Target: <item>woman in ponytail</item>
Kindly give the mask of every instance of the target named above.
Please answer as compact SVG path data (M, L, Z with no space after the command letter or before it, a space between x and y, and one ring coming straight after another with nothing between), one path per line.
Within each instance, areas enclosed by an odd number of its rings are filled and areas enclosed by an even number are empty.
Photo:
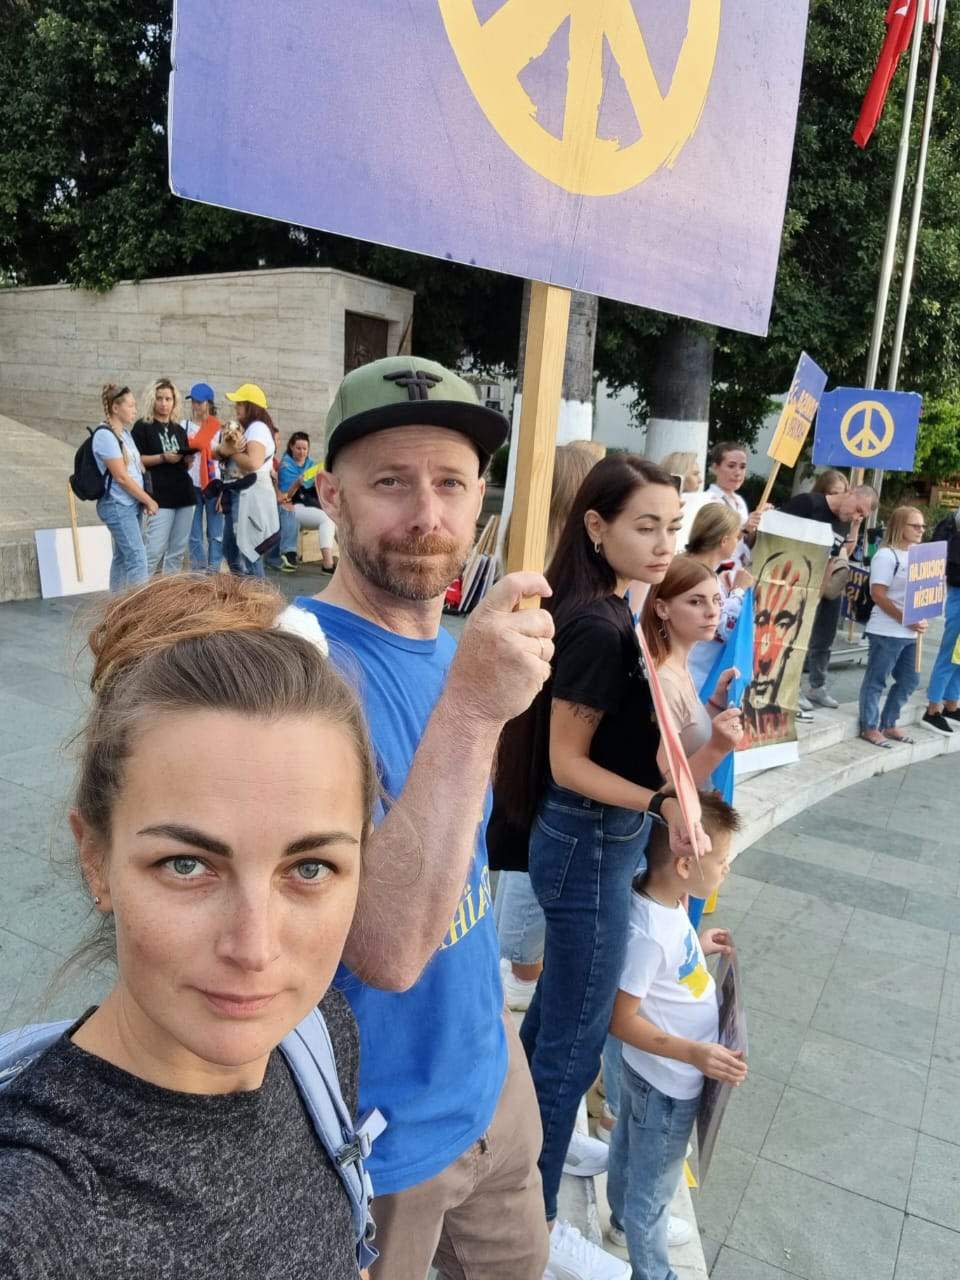
M93 703L81 741L82 757L70 822L97 929L84 951L86 960L116 964L116 981L99 1007L89 1009L27 1066L15 1062L10 1083L0 1069L0 1274L7 1280L44 1277L230 1280L357 1277L359 1266L355 1219L341 1172L318 1140L281 1042L320 1005L346 1106L355 1113L358 1059L357 1029L345 997L329 989L353 921L377 782L359 702L329 662L320 626L261 581L222 574L160 577L111 601L91 635ZM209 750L211 741L230 745L223 754Z
M92 449L98 468L107 483L104 494L97 502L97 514L110 531L113 551L110 573L110 590L114 591L143 582L148 577L147 560L141 528L141 508L150 516L158 511L157 503L143 488L144 472L140 454L130 431L137 416L136 400L128 387L109 383L102 387L103 429L95 428L92 437Z

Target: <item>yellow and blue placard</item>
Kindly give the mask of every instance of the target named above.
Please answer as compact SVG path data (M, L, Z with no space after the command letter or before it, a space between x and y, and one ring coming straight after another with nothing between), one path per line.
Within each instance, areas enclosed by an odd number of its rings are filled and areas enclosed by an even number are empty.
M894 471L913 470L922 400L918 393L881 391L873 389L838 388L823 396L818 411L812 461L819 466L862 468L871 467Z
M796 465L821 400L827 380L827 374L806 353L802 352L774 435L768 448L768 456L778 463L792 468Z

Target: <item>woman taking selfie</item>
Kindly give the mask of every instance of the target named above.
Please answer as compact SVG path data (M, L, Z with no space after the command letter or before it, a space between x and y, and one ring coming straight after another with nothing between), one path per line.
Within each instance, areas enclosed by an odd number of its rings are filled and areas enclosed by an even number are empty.
M540 1162L548 1223L557 1217L557 1194L581 1098L596 1077L621 970L628 925L631 880L643 864L652 813L663 816L677 848L686 848L677 801L664 795L657 758L660 741L651 697L625 592L631 580L653 585L661 581L669 566L680 521L680 500L670 476L656 465L630 455L614 455L596 464L580 488L546 573L554 594L544 605L553 614L556 628L554 674L527 714L507 726L501 746L496 787L513 822L531 824L529 875L546 919L544 970L520 1031L540 1104L544 1138ZM629 1267L592 1246L569 1223L556 1223L551 1235L551 1269L566 1274L589 1261L598 1276L629 1277Z
M279 595L264 584L223 575L160 578L111 602L91 637L94 701L82 740L82 761L70 818L80 869L100 924L86 955L116 963L116 982L100 1006L87 1011L28 1063L0 1080L0 1274L6 1280L206 1277L227 1280L357 1277L359 1267L353 1208L340 1172L317 1139L285 1045L320 1005L347 1107L356 1107L358 1035L345 998L329 989L353 918L377 782L358 702L328 662L316 621L293 625ZM235 767L225 770L209 742L229 742ZM282 791L257 781L283 776Z

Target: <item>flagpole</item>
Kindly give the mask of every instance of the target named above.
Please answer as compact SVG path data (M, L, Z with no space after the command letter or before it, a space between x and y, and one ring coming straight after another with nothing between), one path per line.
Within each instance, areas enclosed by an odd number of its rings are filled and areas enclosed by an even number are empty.
M926 0L913 0L916 12L911 44L911 50L906 93L893 187L889 206L886 235L873 327L868 355L865 388L871 389L875 387L885 320L895 260L910 143L910 135L924 22ZM863 483L864 468L854 468L851 474L851 481L854 485Z
M900 299L888 374L887 390L897 390L906 320L911 295L925 183L925 176L938 76L946 7L946 0L939 0L930 65L929 81L926 100L908 238L904 260ZM879 492L883 486L884 471L878 468L874 474L874 486Z

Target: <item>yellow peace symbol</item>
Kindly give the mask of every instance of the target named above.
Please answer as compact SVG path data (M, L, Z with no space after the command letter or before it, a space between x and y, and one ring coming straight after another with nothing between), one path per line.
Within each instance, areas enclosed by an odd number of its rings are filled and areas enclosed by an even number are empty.
M872 458L887 449L893 439L895 431L894 420L886 405L874 400L865 400L853 405L843 416L840 429L842 442L851 453L861 458ZM874 413L878 416L881 424L875 428L873 424ZM862 416L862 424L857 423Z
M438 0L447 34L467 82L490 123L510 148L537 173L568 192L596 196L616 195L643 182L664 164L671 166L700 123L716 60L723 0L689 0L688 26L667 93L661 92L631 0L507 0L483 23L477 16L474 0ZM555 137L537 121L537 107L518 80L526 65L543 54L556 32L569 18L569 61L561 138ZM616 61L643 136L622 149L618 141L596 136L604 91L603 60L605 41Z

